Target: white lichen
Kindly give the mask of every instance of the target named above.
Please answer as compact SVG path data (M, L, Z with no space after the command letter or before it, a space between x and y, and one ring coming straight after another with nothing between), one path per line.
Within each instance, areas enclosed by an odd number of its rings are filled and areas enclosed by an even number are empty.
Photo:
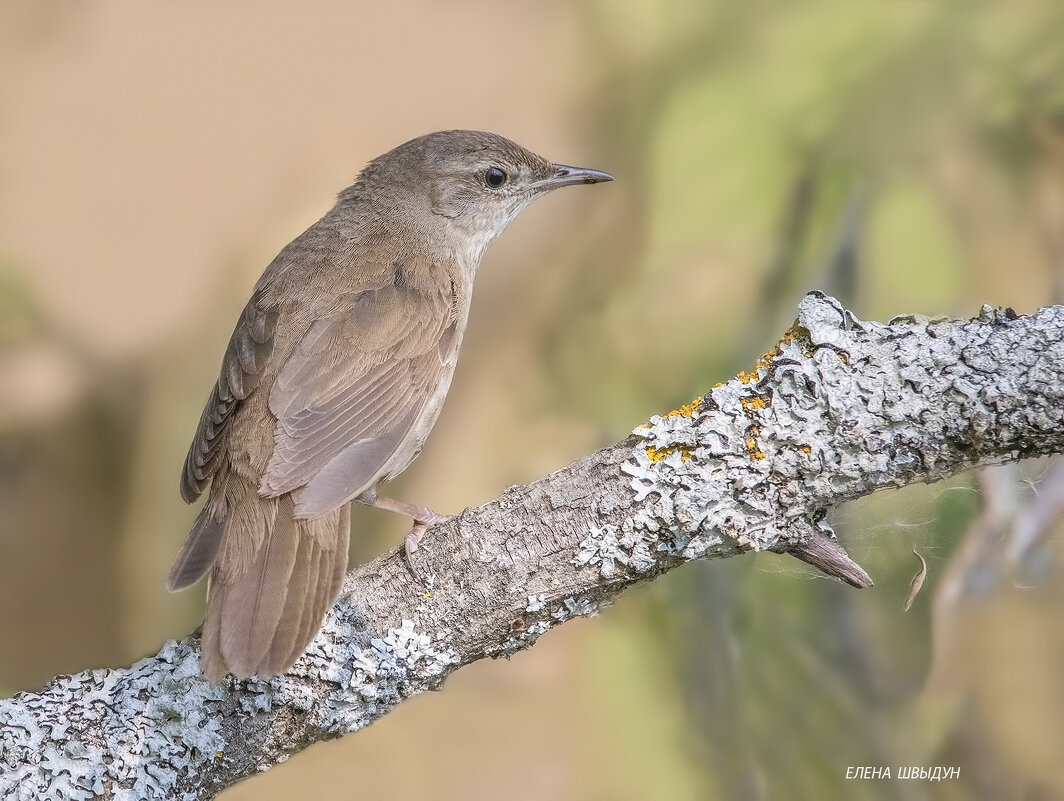
M574 617L593 616L597 614L598 610L597 605L584 598L574 597L565 597L559 607L554 611L551 616L556 623L561 623Z
M197 651L186 642L167 642L158 654L121 671L96 670L56 679L40 693L25 693L0 705L0 797L19 799L86 799L108 792L117 799L174 798L173 789L179 775L224 745L217 705L227 693L221 685L210 685L200 677Z
M657 550L684 559L781 548L794 537L808 536L809 522L820 518L825 508L876 486L907 484L917 475L936 478L975 453L947 452L953 442L970 442L992 429L1007 436L1014 431L1051 429L1061 418L1059 372L1064 345L1055 334L1064 312L1056 306L1007 330L1016 315L1003 311L985 312L975 321L947 321L908 316L886 325L860 321L831 298L812 292L800 304L797 334L785 337L752 371L713 388L696 414L655 417L632 432L639 438L622 470L630 477L636 508L619 528L657 541ZM575 562L599 566L603 576L612 575L623 561L617 526L596 528L581 544ZM1025 395L1015 383L1037 381L1044 372L1045 401L1040 406L1015 402Z
M663 546L656 536L657 529L652 529L653 523L643 527L643 531L637 531L632 520L619 527L609 524L599 527L592 526L589 535L581 542L572 564L577 567L598 566L600 575L604 578L613 578L622 568L628 568L635 574L641 574L651 570L657 563L651 549L656 547L662 550Z
M491 657L508 657L535 644L539 637L551 628L551 623L546 620L541 620L531 624L522 630L509 636L498 648L491 651Z
M328 729L338 731L351 731L364 727L405 698L423 689L459 661L459 657L445 642L449 631L438 632L435 639L424 632L418 632L414 622L404 619L399 628L391 628L384 637L371 639L369 647L358 650L353 659L353 667L345 688L327 698L321 724Z
M444 644L448 632L437 633L435 640L408 620L360 650L339 672L346 678L321 706L308 684L280 677L208 684L200 671L198 649L193 641L169 642L157 654L121 671L99 670L58 678L39 693L26 693L0 703L0 797L16 799L87 799L102 795L129 800L196 798L193 793L174 794L183 775L199 770L204 763L226 758L228 745L222 727L222 706L237 683L239 711L248 719L268 718L278 710L317 710L316 722L338 732L362 727L403 698L429 686L459 660L457 655ZM320 653L302 658L300 670L315 676Z
M1064 308L1055 307L1021 319L1006 310L984 309L975 321L943 321L909 316L884 325L859 321L830 299L814 293L802 301L798 327L751 371L713 389L704 400L636 429L637 441L623 452L624 483L607 483L601 494L583 484L557 495L557 508L596 521L574 550L571 528L545 526L527 541L505 527L508 558L493 567L486 545L468 570L459 560L439 597L426 593L396 629L367 618L375 605L339 601L321 633L287 677L209 684L200 676L197 641L169 642L158 654L121 671L98 670L56 679L41 691L0 701L0 797L20 799L185 799L270 766L311 742L361 728L405 698L434 686L462 659L507 655L528 647L554 625L595 612L624 585L674 566L678 559L730 555L741 550L787 549L796 542L831 533L824 512L839 503L881 487L939 478L968 466L1061 450L1054 433L1064 429ZM365 574L367 599L391 598L390 578ZM503 635L495 628L501 606L517 615Z

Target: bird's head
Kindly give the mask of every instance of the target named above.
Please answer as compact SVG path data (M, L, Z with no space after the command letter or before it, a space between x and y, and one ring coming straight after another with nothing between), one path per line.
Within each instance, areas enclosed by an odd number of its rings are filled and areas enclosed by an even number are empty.
M476 260L493 239L535 198L560 187L611 181L613 177L601 171L556 164L499 135L480 131L452 130L429 134L410 141L377 158L364 169L353 189L362 198L386 198L392 214L399 214L412 224L443 225L464 234Z

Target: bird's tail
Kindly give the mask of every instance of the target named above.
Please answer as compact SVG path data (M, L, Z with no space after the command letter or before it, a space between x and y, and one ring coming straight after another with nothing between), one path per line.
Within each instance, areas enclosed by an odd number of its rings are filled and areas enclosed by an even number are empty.
M228 672L240 677L282 674L296 661L319 630L323 618L337 596L346 569L350 521L348 505L313 520L295 519L291 493L275 498L261 498L253 486L235 494L231 477L225 494L231 499L223 512L209 502L197 520L170 574L169 587L176 590L193 583L210 568L206 615L202 635L202 666L209 680L218 681Z

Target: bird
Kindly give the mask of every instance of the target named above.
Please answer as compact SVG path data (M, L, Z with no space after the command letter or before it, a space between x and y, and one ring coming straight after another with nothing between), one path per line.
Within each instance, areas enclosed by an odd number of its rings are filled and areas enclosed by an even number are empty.
M407 515L414 523L404 542L408 561L427 527L446 519L430 509L378 495L378 485L399 475L418 456L441 410L453 376L467 323L475 274L486 248L531 201L559 187L613 181L608 173L554 163L495 133L450 129L414 138L369 162L323 217L282 249L262 274L235 326L182 468L179 491L187 503L209 494L171 568L166 586L176 592L208 576L207 601L201 637L201 666L208 681L285 674L314 639L337 596L347 567L352 500Z

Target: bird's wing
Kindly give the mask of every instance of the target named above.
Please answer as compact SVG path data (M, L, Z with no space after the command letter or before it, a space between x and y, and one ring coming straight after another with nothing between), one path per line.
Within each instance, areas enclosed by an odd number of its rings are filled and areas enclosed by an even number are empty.
M256 291L241 315L224 354L220 374L202 414L183 467L180 486L182 496L189 504L201 494L221 463L225 436L237 406L258 386L263 371L274 351L274 336L278 316L276 310L266 307L262 292Z
M269 395L270 410L277 418L274 450L259 488L262 495L275 496L299 489L296 512L298 517L314 517L338 506L377 481L390 458L401 448L428 400L453 364L453 352L457 342L452 287L412 286L400 279L350 297L330 316L314 321L282 365Z

